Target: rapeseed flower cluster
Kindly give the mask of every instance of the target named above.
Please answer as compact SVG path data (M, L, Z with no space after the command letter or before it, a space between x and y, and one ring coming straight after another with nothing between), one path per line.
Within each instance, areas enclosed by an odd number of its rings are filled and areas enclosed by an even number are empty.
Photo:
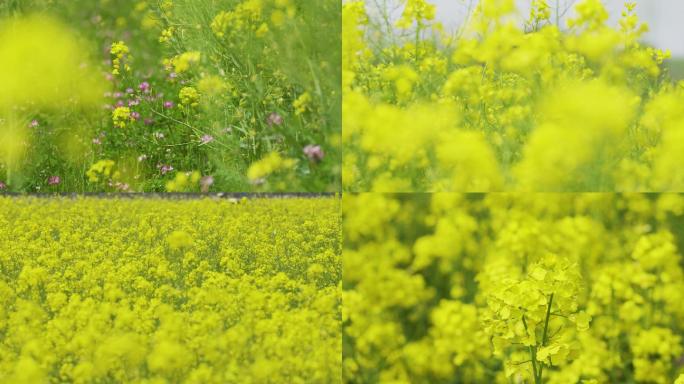
M291 169L296 164L296 160L283 158L276 152L272 152L261 160L251 165L248 171L248 178L255 184L264 184L270 181L275 176L288 176L287 171ZM276 187L276 189L285 189L286 185L279 181L281 187Z
M132 113L129 107L116 107L112 112L112 120L114 127L121 128L126 128L127 124L133 121Z
M369 193L343 196L343 275L344 382L448 383L672 383L684 373L684 312L679 304L684 298L684 259L681 254L684 196L676 194L466 194L444 193L422 194L389 194Z
M339 201L335 198L292 199L194 200L0 197L0 383L95 382L182 383L331 383L339 379L341 362L340 325L340 240Z
M213 183L213 178L210 176L206 176L202 177L201 173L197 171L191 172L178 172L173 180L166 183L166 190L169 192L207 192Z
M110 52L112 56L112 74L116 76L121 74L122 69L126 72L130 72L131 68L127 61L131 60L129 56L130 52L129 48L123 41L119 41L112 44L111 47Z
M177 73L182 73L188 71L192 65L199 62L201 58L201 53L197 51L193 51L191 52L186 52L179 55L170 60L169 64L171 65L173 70Z
M435 6L428 0L402 0L401 15L393 20L391 2L375 6L363 1L347 1L343 7L343 132L344 152L343 180L345 191L434 191L475 192L500 191L672 191L684 189L677 164L680 158L682 89L662 66L670 53L641 44L640 39L649 27L637 19L634 2L627 3L616 26L608 25L609 15L601 0L579 0L561 24L559 10L547 1L532 1L530 15L521 17L513 0L484 0L475 2L462 25L452 34L435 20Z
M90 182L97 182L101 181L106 180L117 175L115 169L116 163L112 160L100 160L92 165L88 170L86 174Z
M197 107L199 104L200 95L196 88L192 87L185 87L180 90L179 95L180 104L185 106L192 107Z

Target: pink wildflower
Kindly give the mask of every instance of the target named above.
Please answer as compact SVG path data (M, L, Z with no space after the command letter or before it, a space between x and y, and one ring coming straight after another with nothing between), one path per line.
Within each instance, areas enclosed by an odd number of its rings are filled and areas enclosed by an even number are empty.
M308 157L310 161L317 162L319 162L324 158L325 154L320 145L307 145L303 150L304 154Z

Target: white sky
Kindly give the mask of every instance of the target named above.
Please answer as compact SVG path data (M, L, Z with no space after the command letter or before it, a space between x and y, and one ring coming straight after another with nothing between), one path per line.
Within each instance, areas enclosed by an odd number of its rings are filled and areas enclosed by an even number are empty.
M650 30L645 36L646 41L661 49L671 49L673 56L684 57L684 23L681 19L684 15L684 0L634 0L637 4L636 10L641 20L648 23ZM428 0L438 6L437 19L447 26L454 27L461 22L466 12L468 0ZM603 0L611 15L611 23L616 24L623 8L624 0ZM523 13L529 8L530 0L516 0L519 4L519 8ZM573 0L558 0L561 6L565 3L569 3ZM549 0L549 5L555 5L556 0Z

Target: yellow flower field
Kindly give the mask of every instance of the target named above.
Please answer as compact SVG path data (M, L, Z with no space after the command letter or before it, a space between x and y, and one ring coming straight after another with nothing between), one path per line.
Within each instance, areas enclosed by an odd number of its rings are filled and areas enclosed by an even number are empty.
M1 197L0 202L0 382L5 383L293 383L327 383L339 380L341 362L340 305L340 239L339 202L338 198L246 199L238 201L204 199L192 200Z
M684 244L684 195L605 194L449 194L384 195L370 193L343 197L344 237L343 345L345 382L354 383L513 383L521 384L640 383L677 384L684 382L684 262L681 250Z
M637 1L625 1L623 12L611 16L601 0L580 0L572 2L495 0L464 1L465 18L456 31L449 31L437 21L435 2L428 0L414 0L373 2L352 0L343 3L343 134L344 148L343 189L354 192L488 192L492 191L609 192L684 191L684 174L681 167L684 132L684 82L673 79L667 69L670 52L644 44L643 35L650 27L636 16ZM561 21L559 3L575 4ZM529 12L523 13L522 4L530 5ZM401 13L397 20L392 19L392 12Z

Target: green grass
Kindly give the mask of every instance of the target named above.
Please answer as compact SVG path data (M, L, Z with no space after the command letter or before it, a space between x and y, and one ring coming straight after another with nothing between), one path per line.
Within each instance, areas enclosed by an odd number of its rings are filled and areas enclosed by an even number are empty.
M236 9L242 0L175 0L171 11L163 12L157 6L163 2L150 1L148 9L136 9L139 0L104 1L86 0L10 0L0 3L0 17L42 13L61 20L86 40L103 74L110 70L108 46L122 40L129 46L131 71L109 82L111 93L102 101L110 106L141 98L140 104L130 107L141 119L122 128L113 127L110 110L85 111L64 106L48 111L22 107L22 119L39 121L39 127L31 130L23 159L10 170L0 159L0 179L11 192L117 192L108 182L90 183L84 173L98 160L114 160L122 182L139 192L164 192L166 184L180 172L197 171L214 179L211 191L239 192L248 191L336 191L340 189L341 81L340 65L341 3L335 0L310 1L293 0L297 16L263 38L257 38L253 31L219 39L209 26L218 13ZM269 176L264 183L254 184L246 177L249 167L272 152L277 152L284 158L298 160L294 167ZM199 81L206 76L216 76L229 85L229 89L213 95L203 94L197 108L179 106L179 91L186 86L198 87ZM189 51L200 51L202 60L173 80L161 61ZM312 95L311 106L304 114L296 114L292 103L305 92ZM320 145L326 154L322 161L310 160L302 150L308 145ZM161 29L175 27L174 39L167 45L158 42ZM143 81L150 82L152 91L148 96L136 90ZM283 117L283 124L270 124L267 119L274 112ZM48 186L50 176L60 176L60 185ZM160 165L171 165L174 170L165 174L160 173ZM144 28L147 19L157 19L158 26ZM164 109L163 101L173 101L177 107ZM213 142L201 143L204 135L211 135ZM265 9L264 22L269 22L269 9ZM197 191L199 186L188 186L188 191Z

